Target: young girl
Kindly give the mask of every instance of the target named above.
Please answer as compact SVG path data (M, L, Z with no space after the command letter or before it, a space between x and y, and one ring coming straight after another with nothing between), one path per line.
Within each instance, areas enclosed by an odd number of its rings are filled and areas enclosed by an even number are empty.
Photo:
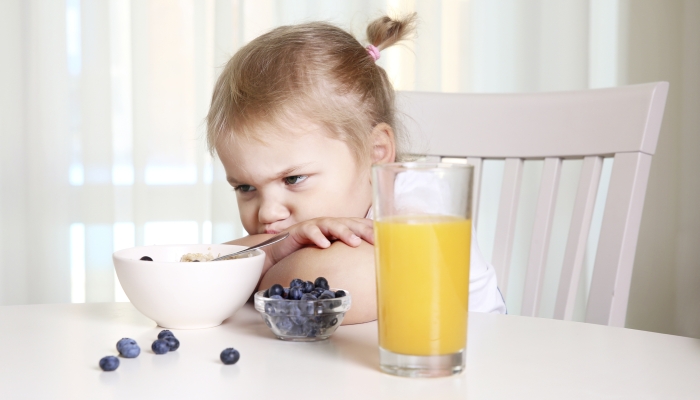
M295 277L311 281L322 275L335 287L347 289L353 294L353 305L343 323L359 323L376 319L376 299L373 230L371 215L372 196L370 170L373 164L401 161L405 156L405 140L395 128L394 91L385 71L376 64L380 51L411 35L414 27L415 14L402 19L379 18L366 28L370 45L365 47L348 33L330 24L317 22L277 28L257 38L239 50L226 65L216 84L207 120L208 146L222 161L229 182L235 190L242 224L250 235L230 243L252 245L281 232L290 232L290 238L268 248L260 286L268 287L277 282L285 286ZM484 262L477 247L473 241L470 277L470 311L505 312L505 307L497 287L493 268Z

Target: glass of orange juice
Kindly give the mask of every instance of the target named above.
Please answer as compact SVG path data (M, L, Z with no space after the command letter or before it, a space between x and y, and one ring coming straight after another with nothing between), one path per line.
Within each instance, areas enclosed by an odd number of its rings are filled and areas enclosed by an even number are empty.
M393 163L374 166L372 171L378 316L380 359L380 369L390 374L413 377L435 377L455 374L464 370L467 330L471 229L471 198L473 167L461 164L429 163Z

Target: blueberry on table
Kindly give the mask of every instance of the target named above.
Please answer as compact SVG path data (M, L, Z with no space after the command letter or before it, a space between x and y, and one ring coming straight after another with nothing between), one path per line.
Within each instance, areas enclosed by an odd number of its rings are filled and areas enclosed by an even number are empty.
M343 290L339 290L335 292L335 298L345 297L346 296L346 292Z
M314 290L314 285L312 282L308 281L305 281L302 287L302 292L305 293L309 293Z
M281 296L284 294L284 289L281 285L277 284L273 284L268 290L269 290L270 299L271 298L276 295Z
M159 333L157 338L160 339L162 339L168 336L170 336L174 337L174 334L169 330L163 330L160 332Z
M154 260L150 257L148 256L144 256L140 258L140 260L147 261L152 261Z
M314 285L315 287L319 287L325 289L323 290L327 290L329 289L329 285L327 280L323 277L319 277L315 280Z
M117 369L120 363L119 359L117 357L113 356L106 356L101 359L100 358L99 364L100 368L104 371L113 371Z
M300 288L298 287L292 287L289 291L288 299L291 300L300 300L303 294Z
M230 365L235 364L240 358L240 353L236 350L233 348L227 348L221 352L220 357L221 360L223 364Z
M117 350L121 353L124 346L128 346L137 345L136 341L134 339L128 338L122 338L117 342L116 346Z
M290 289L296 287L302 288L305 283L303 280L296 278L297 279L293 279L290 283Z
M140 353L140 348L135 340L128 338L124 338L119 340L116 347L118 351L123 357L128 358L136 358Z
M164 340L162 339L158 339L153 342L151 348L154 353L159 355L167 353L169 351L169 347L168 343Z
M173 336L166 336L163 340L166 342L169 348L169 351L174 351L178 349L180 345L180 343L178 339Z

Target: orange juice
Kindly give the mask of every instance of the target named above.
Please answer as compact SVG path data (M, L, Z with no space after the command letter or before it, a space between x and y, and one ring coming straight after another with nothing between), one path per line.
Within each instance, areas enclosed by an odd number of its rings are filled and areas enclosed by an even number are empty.
M379 344L383 349L396 353L410 355L442 355L455 353L465 348L469 290L469 276L471 233L471 220L448 216L401 216L375 221L375 247L377 264L377 280L379 324Z

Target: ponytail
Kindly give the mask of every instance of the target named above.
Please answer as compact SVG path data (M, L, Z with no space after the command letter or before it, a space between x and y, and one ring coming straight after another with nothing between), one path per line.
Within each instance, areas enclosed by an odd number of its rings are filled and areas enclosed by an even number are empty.
M402 17L393 19L387 16L379 18L370 23L366 30L367 38L370 44L381 50L383 50L393 45L402 40L407 39L414 33L416 25L417 16L415 12Z

